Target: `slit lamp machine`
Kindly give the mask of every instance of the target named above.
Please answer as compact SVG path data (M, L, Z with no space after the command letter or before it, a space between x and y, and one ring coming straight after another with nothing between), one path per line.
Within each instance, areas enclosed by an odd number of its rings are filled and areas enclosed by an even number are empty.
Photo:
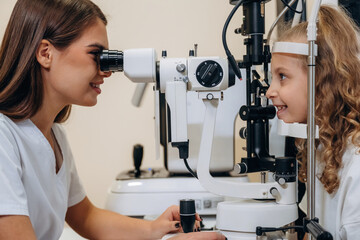
M229 240L282 239L297 239L295 229L300 228L310 233L308 238L321 239L332 239L331 235L321 227L314 215L314 180L315 174L314 145L316 134L314 119L314 106L315 98L314 91L316 44L316 20L321 1L315 1L308 28L308 44L292 43L276 43L272 51L309 55L308 100L308 125L279 123L278 130L282 135L308 138L308 181L307 186L308 206L307 215L302 226L295 226L294 221L298 218L297 199L297 163L294 157L275 157L269 153L269 121L276 116L275 106L270 105L265 95L269 85L268 66L271 60L271 53L269 44L271 33L281 16L295 5L295 0L290 1L277 18L265 39L265 4L270 0L229 0L234 7L226 21L223 31L223 43L227 58L217 57L198 57L193 50L188 58L168 58L165 51L159 61L154 49L131 49L122 51L112 50L103 50L99 57L99 63L102 71L124 72L125 76L135 83L155 83L155 89L165 96L169 121L168 132L168 141L173 147L178 149L178 161L183 160L186 167L206 190L216 195L232 198L232 201L222 201L217 204L216 219L216 226ZM210 169L218 105L227 98L223 91L232 88L240 78L243 82L243 86L246 90L245 103L238 110L241 119L246 122L246 128L241 130L242 137L246 139L246 148L247 154L235 167L239 174L257 172L268 173L269 178L263 177L261 182L235 181L214 177L210 173ZM188 108L187 99L190 92L194 93L205 107L201 136L198 151L196 170L188 164L189 152L188 123ZM240 6L243 6L243 24L236 32L246 37L244 41L246 52L241 62L235 60L226 43L226 33L229 22ZM254 68L259 65L263 67L263 79ZM295 9L302 11L303 1L299 1ZM300 14L295 14L293 24L299 21Z

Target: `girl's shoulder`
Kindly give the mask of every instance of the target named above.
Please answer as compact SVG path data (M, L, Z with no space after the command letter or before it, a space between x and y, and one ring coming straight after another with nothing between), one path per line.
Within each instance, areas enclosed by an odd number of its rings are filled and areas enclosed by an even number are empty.
M360 180L360 170L359 172L360 166L360 147L355 145L350 141L349 141L347 145L346 151L344 153L342 159L343 168L342 169L343 175L345 175L354 179L355 178Z
M345 160L350 159L360 159L360 138L352 140L354 139L350 138L349 138L347 142L346 149L343 155L343 158L345 158Z

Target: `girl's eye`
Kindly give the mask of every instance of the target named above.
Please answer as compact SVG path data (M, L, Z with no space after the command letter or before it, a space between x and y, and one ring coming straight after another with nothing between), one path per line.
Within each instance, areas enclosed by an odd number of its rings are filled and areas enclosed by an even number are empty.
M286 78L286 76L284 74L280 73L279 76L280 76L280 80L285 80Z

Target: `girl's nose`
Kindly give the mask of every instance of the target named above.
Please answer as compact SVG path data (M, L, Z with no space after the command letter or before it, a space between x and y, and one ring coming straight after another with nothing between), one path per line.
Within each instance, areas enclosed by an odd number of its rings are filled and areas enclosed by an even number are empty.
M273 84L271 84L266 93L266 97L269 99L271 99L277 96L277 92Z

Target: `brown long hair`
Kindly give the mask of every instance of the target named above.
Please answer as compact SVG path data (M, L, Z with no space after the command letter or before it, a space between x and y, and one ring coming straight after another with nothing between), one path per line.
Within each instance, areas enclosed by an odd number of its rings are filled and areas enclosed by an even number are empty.
M106 18L98 6L93 3L89 0L18 0L14 8L5 32L0 51L0 112L13 119L22 119L29 118L35 114L41 106L43 99L43 84L40 72L40 66L36 59L36 51L42 39L46 39L59 49L64 49L80 36L84 29L91 24L98 18L107 24ZM56 117L54 122L64 122L69 116L72 107L69 105L62 109Z
M324 169L321 175L320 180L328 193L333 193L339 187L340 181L338 173L342 166L342 157L346 149L349 140L358 148L360 144L360 62L359 58L360 54L360 49L358 35L358 30L355 24L342 9L324 5L320 7L319 15L317 43L318 47L318 56L316 57L315 108L315 119L316 123L319 127L319 138L317 145L321 144L322 148L320 159L316 159L324 164ZM300 41L297 39L306 39L307 27L307 22L298 25L283 34L280 41ZM299 152L298 156L301 160L300 172L299 176L300 180L305 181L307 176L306 172L307 168L306 159L307 152L306 145L306 140L298 140L298 148ZM305 57L298 56L304 66L308 65Z

